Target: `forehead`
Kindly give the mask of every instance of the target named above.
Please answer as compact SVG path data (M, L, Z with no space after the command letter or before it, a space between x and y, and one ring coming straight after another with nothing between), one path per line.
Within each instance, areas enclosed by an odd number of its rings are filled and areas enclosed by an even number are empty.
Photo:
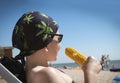
M57 30L56 34L59 34L59 30Z

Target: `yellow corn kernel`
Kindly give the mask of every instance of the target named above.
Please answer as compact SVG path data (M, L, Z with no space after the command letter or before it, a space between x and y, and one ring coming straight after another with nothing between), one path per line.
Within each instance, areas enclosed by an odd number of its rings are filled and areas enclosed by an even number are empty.
M85 61L86 63L87 57L78 51L71 47L69 47L65 49L65 51L66 55L76 62L80 65L84 65Z

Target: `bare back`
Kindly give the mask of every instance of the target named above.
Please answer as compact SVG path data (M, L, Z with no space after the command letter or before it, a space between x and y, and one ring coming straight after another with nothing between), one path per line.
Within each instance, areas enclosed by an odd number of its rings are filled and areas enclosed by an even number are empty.
M28 71L27 78L27 83L72 83L72 79L67 75L60 71L54 68L48 67L44 67L38 66L34 68L30 71Z

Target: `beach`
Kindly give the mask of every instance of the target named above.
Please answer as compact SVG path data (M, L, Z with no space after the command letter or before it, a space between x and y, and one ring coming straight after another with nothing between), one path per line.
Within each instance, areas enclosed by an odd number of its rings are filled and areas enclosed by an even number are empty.
M113 83L113 79L114 77L119 75L120 77L120 72L116 72L106 71L101 71L98 76L98 82L96 83ZM83 71L81 70L77 70L73 69L75 70L71 69L60 69L63 71L67 74L74 80L78 83L84 83L84 78ZM3 79L2 80L1 78L0 83L8 83Z
M101 71L98 75L98 82L96 83L113 83L113 81L114 77L119 75L120 77L120 72L116 72L106 71ZM72 80L75 80L79 83L84 83L84 75L82 70L75 70L63 69L63 71L67 74L72 78L74 79Z

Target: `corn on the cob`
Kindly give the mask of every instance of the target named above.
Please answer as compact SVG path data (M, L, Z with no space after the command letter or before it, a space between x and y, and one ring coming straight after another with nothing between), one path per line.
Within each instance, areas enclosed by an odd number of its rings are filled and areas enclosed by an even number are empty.
M69 47L65 49L65 51L66 55L76 62L82 66L83 64L84 66L85 61L86 63L87 57L79 52L73 48L71 47Z

